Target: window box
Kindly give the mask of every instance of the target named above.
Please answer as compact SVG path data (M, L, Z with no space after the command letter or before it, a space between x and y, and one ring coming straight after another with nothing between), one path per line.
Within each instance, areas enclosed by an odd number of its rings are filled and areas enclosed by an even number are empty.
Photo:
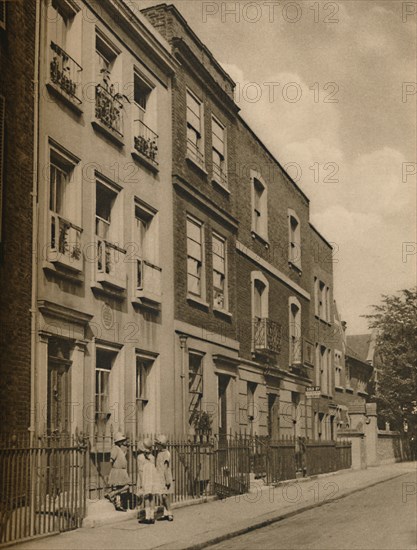
M158 165L157 159L158 149L158 135L154 132L140 120L135 120L135 127L134 146L137 151L142 155L150 160L156 165Z
M95 114L96 120L100 122L102 127L106 129L110 136L115 138L118 142L122 141L123 135L123 104L121 100L122 95L113 93L113 86L108 84L105 80L103 83L96 86Z
M82 68L74 59L59 46L52 41L50 45L51 55L49 81L49 85L53 87L54 91L63 96L67 100L78 108L82 101L80 98L80 75Z
M126 263L125 261L126 251L111 243L103 239L97 238L96 241L97 256L96 273L96 281L122 290L126 289Z
M81 271L83 266L83 258L81 246L81 237L82 229L78 227L54 212L50 212L50 246L48 249L48 259L51 263L55 263L75 271Z
M254 324L254 348L256 352L271 352L275 354L279 354L281 350L282 326L278 323L268 318L256 318L253 320Z
M161 276L162 270L161 268L150 263L145 260L137 260L137 279L136 298L140 300L148 301L157 303L161 303L161 297L162 293L161 286Z

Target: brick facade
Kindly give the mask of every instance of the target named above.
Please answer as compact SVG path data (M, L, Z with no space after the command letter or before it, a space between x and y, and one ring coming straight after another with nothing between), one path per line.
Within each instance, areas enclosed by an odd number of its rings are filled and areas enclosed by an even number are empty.
M26 431L30 423L31 345L32 220L33 161L34 141L34 90L33 86L35 49L35 2L14 1L6 3L6 17L5 28L0 28L0 71L1 75L0 94L5 100L4 152L2 200L2 226L0 268L0 324L1 328L0 397L4 422L2 429L9 431Z

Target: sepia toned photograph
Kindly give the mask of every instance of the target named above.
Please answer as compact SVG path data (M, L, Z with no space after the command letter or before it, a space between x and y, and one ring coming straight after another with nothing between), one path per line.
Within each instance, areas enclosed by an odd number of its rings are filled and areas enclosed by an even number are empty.
M417 0L237 0L0 0L0 547L20 550L417 550Z

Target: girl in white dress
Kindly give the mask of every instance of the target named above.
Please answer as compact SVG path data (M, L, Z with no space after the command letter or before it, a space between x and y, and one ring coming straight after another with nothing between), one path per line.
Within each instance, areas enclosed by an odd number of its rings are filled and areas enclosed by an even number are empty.
M143 497L145 505L145 520L139 520L140 523L153 524L155 523L154 515L155 515L155 494L161 494L162 489L155 465L155 459L152 453L152 442L148 437L138 444L138 449L139 453L137 459L138 474L137 485L137 494L139 497Z
M171 509L171 496L173 492L173 482L171 466L171 454L167 449L167 437L161 433L156 439L155 442L157 450L156 465L156 469L158 476L158 483L161 489L162 503L164 507L164 516L161 518L169 521L173 521L173 515Z

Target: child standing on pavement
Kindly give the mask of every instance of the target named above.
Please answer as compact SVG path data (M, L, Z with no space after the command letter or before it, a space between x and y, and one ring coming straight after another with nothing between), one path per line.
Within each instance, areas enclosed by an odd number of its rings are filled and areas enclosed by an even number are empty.
M170 521L174 520L171 509L171 495L173 491L173 481L171 467L171 455L167 448L167 437L161 433L156 439L155 442L157 450L156 465L156 469L158 476L158 484L161 489L161 493L162 503L164 507L164 515L161 519Z
M137 494L139 497L143 497L145 505L145 520L139 520L139 523L154 524L155 522L154 516L155 512L154 495L160 491L158 484L158 477L155 465L155 459L152 453L152 441L148 437L138 444L138 448L139 454L137 458L138 473L137 486Z

